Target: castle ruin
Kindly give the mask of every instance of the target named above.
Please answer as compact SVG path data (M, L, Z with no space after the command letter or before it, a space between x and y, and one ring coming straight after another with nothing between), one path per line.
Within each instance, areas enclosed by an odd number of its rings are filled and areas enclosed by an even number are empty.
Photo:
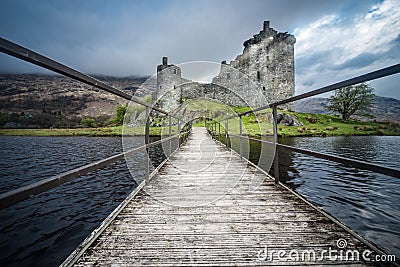
M287 32L283 33L279 33L275 30L270 28L269 21L264 21L263 30L244 42L244 48L243 53L237 56L236 59L227 64L224 60L221 64L219 74L213 78L211 84L204 84L195 82L182 78L182 74L181 69L177 66L168 64L167 57L163 57L162 64L157 66L157 89L154 96L160 107L168 111L172 111L177 108L184 99L193 99L204 97L215 99L228 105L237 106L249 106L256 107L261 106L293 96L295 87L294 74L294 45L296 41L295 37ZM290 108L290 106L284 106L284 108Z

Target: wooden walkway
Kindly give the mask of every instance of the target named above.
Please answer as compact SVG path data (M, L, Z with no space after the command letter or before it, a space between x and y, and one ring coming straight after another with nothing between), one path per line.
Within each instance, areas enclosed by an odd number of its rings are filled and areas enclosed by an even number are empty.
M348 250L357 250L361 260L363 251L372 249L352 233L283 186L276 186L271 178L235 153L214 142L203 128L194 128L188 140L158 171L146 184L142 183L140 187L132 193L82 245L73 252L63 265L88 266L108 265L117 266L211 266L314 265L323 265L364 266L364 261L351 260L351 255L340 260L340 250L344 258ZM337 250L336 254L331 252L332 259L328 259L330 250ZM278 255L277 250L285 252Z

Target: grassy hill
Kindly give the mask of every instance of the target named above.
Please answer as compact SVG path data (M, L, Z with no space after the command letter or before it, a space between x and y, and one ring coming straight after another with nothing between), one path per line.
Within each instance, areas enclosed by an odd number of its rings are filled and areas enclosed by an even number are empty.
M280 137L301 136L319 136L323 137L328 136L351 135L400 135L400 124L395 122L370 122L350 119L350 120L344 123L339 116L324 114L303 113L288 111L278 111L278 113L285 114L289 114L297 119L303 126L285 126L278 123L278 134ZM270 111L259 112L243 117L243 134L258 137L262 135L272 135L273 131L272 120L272 115ZM239 134L239 120L236 118L229 120L229 134L234 135ZM221 131L224 131L224 122L221 125ZM239 108L240 112L244 111L247 108Z
M304 126L278 126L278 132L281 137L290 136L325 136L348 135L400 135L400 124L395 122L369 122L357 120L350 120L345 123L343 123L340 117L332 115L322 114L287 112L292 114L298 118L298 120L304 124Z

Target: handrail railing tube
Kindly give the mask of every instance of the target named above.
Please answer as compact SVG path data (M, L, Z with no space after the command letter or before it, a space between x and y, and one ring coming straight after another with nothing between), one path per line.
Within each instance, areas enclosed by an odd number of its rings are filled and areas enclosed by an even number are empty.
M242 130L243 126L242 125L242 116L239 116L239 128L240 142L240 146L239 144L240 148L239 149L240 153L239 153L242 158L243 156L243 145Z
M146 107L146 111L145 118L146 118L145 125L145 137L146 151L146 155L147 161L146 159L145 173L145 177L146 181L149 177L150 173L150 166L149 149L147 146L148 143L149 145L150 126L149 124L150 116L150 108L148 107Z
M170 137L172 134L172 120L171 115L168 115L168 136ZM169 143L169 154L167 155L171 155L172 151L172 140L170 140Z
M231 118L233 118L239 115L241 116L273 107L285 104L299 100L325 93L329 92L348 86L354 85L365 82L388 76L395 74L400 73L400 64L396 64L389 67L381 69L356 77L349 79L333 84L305 93L295 96L279 101L273 103L268 105L250 110L236 115Z
M225 121L225 142L227 147L230 147L229 136L229 123L227 118Z
M176 136L171 136L171 116L175 117L165 111L127 93L60 63L31 50L0 37L0 52L7 54L66 76L103 90L126 99L137 103L146 107L146 124L145 145L130 151L116 155L111 157L52 177L38 182L0 195L0 209L7 207L32 195L42 192L73 179L81 175L105 166L113 162L118 160L126 154L141 148L146 148L146 151L149 146L169 140L171 149L171 139ZM230 147L228 127L228 120L239 116L240 120L240 153L242 156L242 116L273 107L274 127L274 141L277 146L301 153L361 168L400 178L400 170L395 169L383 166L337 156L329 155L321 153L280 144L277 141L277 106L325 93L341 88L400 73L400 63L389 67L378 70L317 89L312 91L275 102L271 104L240 113L234 116L224 118L218 121L220 135L220 122L225 121L225 130L226 146ZM169 137L165 139L148 144L149 138L149 124L148 117L152 109L169 116ZM278 155L278 151L276 151L274 163L274 174L279 183ZM178 118L178 149L180 145L181 130L180 127L180 121ZM246 137L247 138L263 142L267 141ZM216 133L216 125L210 129Z
M323 87L319 89L288 98L271 104L270 106L277 106L292 102L306 98L325 93L345 87L354 85L369 81L388 76L395 74L400 73L400 64L396 64L389 67L377 70L366 74L343 81L330 85Z
M278 121L277 112L277 108L275 105L273 108L273 125L274 139L274 143L277 144L278 144L278 132L277 125ZM279 182L279 168L278 155L278 151L279 150L275 149L274 162L274 173L275 183L278 184Z
M138 150L143 149L157 145L174 138L178 135L176 135L166 138L130 150L107 158L102 160L79 167L37 182L0 194L0 210L4 209L12 205L22 201L34 195L36 195L60 185L70 181L80 176L84 175L88 173L104 167L115 162L123 159L125 155L130 154Z
M301 149L281 144L278 144L278 146L286 149L294 151L300 153L336 162L353 166L362 169L368 170L386 175L398 178L400 178L400 170L376 164L369 163L358 160L337 156L322 153L304 149Z
M178 133L178 137L179 135L178 142L178 148L180 145L180 139L181 135L180 137L181 129L180 120L178 119L177 125L178 131L177 129Z
M81 167L77 169L66 172L24 187L13 190L0 195L0 210L13 204L28 198L32 195L38 194L56 186L64 183L89 172L105 166L122 158L125 154L145 147L147 152L149 147L168 140L170 141L170 151L171 153L172 140L175 136L171 136L171 117L176 117L155 106L125 92L96 79L58 62L26 48L0 37L0 52L7 54L63 75L103 90L146 107L145 145L136 149L87 165ZM169 119L169 138L149 144L149 116L152 110L168 115ZM149 175L149 160L147 160L146 177ZM178 130L178 137L180 140L180 130Z
M276 143L277 146L296 152L323 159L333 161L335 162L353 166L354 167L379 173L397 178L400 178L400 170L398 169L388 167L377 164L364 162L354 159L328 154L326 154L309 150L290 146L282 144ZM244 136L247 139L265 143L272 144L274 143L268 141Z
M360 161L337 156L328 155L312 151L306 150L284 145L278 143L277 134L277 107L281 105L332 91L348 86L354 85L365 82L399 73L400 73L400 64L397 64L362 75L339 82L305 93L282 100L273 103L265 106L253 109L231 116L220 119L218 122L225 120L225 124L227 125L229 120L238 117L240 118L245 115L266 109L271 108L273 109L274 142L276 146L286 148L301 153L337 162L354 166L363 169L365 169L391 176L398 178L400 178L400 170L395 169L375 164L372 164ZM276 149L274 160L274 171L275 181L279 184L279 174L278 151ZM257 141L266 142L266 141L250 138ZM240 138L242 138L242 134L240 134Z
M377 70L363 75L346 80L330 85L305 93L282 100L257 108L253 109L240 113L227 117L220 119L219 122L228 119L232 119L237 117L242 116L277 106L285 104L310 97L329 92L348 86L355 85L360 83L369 81L399 73L400 73L400 64L396 64L389 67Z
M139 104L153 109L164 114L168 115L169 113L140 99L125 92L115 88L111 86L92 77L82 73L76 70L51 59L31 50L0 37L0 52L16 57L20 59L42 67L74 79L121 97Z

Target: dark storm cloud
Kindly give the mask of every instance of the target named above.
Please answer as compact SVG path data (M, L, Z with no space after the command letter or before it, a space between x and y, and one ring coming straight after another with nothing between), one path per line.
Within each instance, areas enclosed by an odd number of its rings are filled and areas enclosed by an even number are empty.
M138 74L149 74L153 72L161 57L167 54L175 63L196 60L208 60L212 61L231 60L242 51L242 42L261 29L263 20L270 20L273 27L285 32L299 24L314 20L329 10L339 12L351 6L351 1L336 3L332 1L243 1L76 1L6 1L2 2L0 21L0 32L2 36L80 69L85 72L117 75ZM19 71L27 71L30 66L2 58L0 71Z
M378 60L383 56L379 54L375 54L368 52L359 55L341 64L334 67L333 69L338 70L343 70L351 68L357 68L366 66L371 64Z
M380 3L374 0L358 1L345 0L337 1L303 0L288 0L266 1L262 0L238 1L219 0L189 1L178 0L172 1L67 1L45 0L34 1L22 0L2 0L0 12L0 35L86 73L97 73L122 76L127 75L154 75L156 65L160 63L162 56L168 56L171 63L180 63L197 60L219 62L232 60L242 52L244 41L260 31L264 20L271 20L271 26L279 31L299 34L299 29L304 29L322 17L333 14L341 18L341 26L345 28L353 23L353 18L361 14L367 14L373 4ZM302 52L296 62L297 73L307 74L304 78L296 79L309 84L316 78L311 74L318 66L317 57L330 52L309 50L307 55ZM43 70L4 55L0 55L0 72L39 72ZM296 46L303 47L307 40L298 40ZM316 34L320 34L325 30L322 26ZM330 61L325 61L326 65L335 64Z

